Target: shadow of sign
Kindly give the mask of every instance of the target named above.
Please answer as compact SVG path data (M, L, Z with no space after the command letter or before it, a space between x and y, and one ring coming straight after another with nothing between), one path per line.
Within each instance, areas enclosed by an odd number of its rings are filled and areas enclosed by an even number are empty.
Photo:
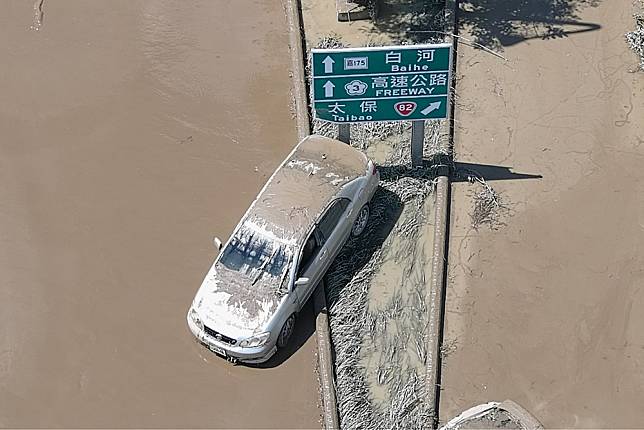
M454 173L452 178L452 182L471 182L470 177L478 177L487 181L508 180L541 179L543 175L535 174L517 173L513 172L511 167L461 162L454 162Z

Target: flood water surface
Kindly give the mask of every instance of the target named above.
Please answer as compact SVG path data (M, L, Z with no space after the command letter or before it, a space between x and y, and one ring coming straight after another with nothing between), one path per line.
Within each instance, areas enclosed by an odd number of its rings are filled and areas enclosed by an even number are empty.
M0 427L318 427L317 382L314 372L314 343L312 337L281 365L267 369L233 366L196 345L186 325L185 313L215 254L211 236L227 236L273 170L295 144L296 136L290 105L289 58L284 14L280 1L93 1L67 0L45 1L5 0L0 13L0 131Z

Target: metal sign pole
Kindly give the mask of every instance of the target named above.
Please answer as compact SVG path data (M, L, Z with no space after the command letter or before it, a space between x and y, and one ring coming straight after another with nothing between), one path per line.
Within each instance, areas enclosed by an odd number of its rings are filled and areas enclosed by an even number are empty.
M338 140L343 142L347 144L350 144L350 124L348 123L338 124Z
M411 150L411 157L412 167L421 167L423 163L424 132L425 124L425 120L413 120L412 123Z

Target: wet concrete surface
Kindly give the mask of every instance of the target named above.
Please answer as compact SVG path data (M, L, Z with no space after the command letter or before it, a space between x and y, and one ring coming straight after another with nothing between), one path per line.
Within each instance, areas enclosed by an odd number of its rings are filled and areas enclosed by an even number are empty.
M0 95L0 350L0 427L320 427L312 322L303 317L294 347L267 368L234 367L195 344L186 326L185 313L215 254L211 236L227 236L270 174L296 142L295 127L291 111L288 47L284 14L280 2L178 1L43 1L6 0L0 14Z

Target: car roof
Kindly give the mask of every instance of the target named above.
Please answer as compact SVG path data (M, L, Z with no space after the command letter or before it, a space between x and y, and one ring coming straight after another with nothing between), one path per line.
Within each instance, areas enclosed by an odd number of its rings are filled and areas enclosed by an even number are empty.
M313 135L305 138L299 143L270 178L239 224L250 223L280 241L295 243L300 243L320 214L334 197L338 194L344 185L358 177L365 175L368 159L363 153L340 141L322 136Z

